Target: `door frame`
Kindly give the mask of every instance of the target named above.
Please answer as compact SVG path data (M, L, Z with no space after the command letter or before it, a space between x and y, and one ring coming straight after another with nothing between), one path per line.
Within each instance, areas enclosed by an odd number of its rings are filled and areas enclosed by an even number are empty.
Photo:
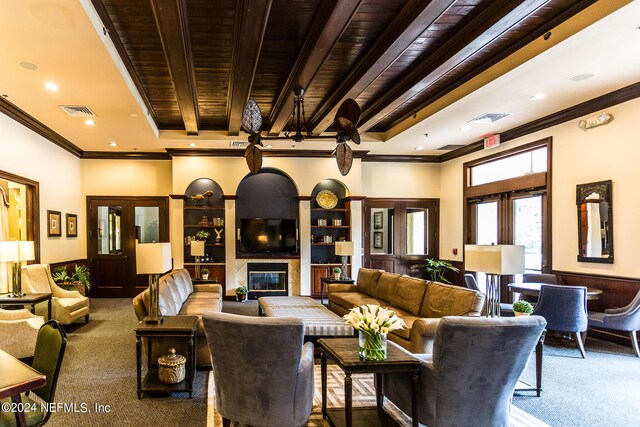
M156 206L160 207L159 218L159 242L169 242L169 230L170 226L169 209L169 200L168 196L86 196L86 207L87 263L96 271L96 261L92 257L97 251L97 240L92 222L92 208L94 203L100 203L100 205L115 206L123 206L123 218L128 215L127 221L135 226L135 207L139 207L138 203ZM135 230L131 230L121 235L129 237L121 240L122 252L127 256L129 272L127 281L129 286L124 285L124 289L128 289L130 294L123 297L132 297L143 290L147 287L146 280L144 286L140 285L141 281L136 272L135 241ZM109 297L106 295L101 295L100 289L96 288L96 293L91 297Z

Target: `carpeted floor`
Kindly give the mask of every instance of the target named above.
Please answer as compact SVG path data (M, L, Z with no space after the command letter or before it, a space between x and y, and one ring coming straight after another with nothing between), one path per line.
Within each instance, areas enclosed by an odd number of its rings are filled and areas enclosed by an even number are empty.
M92 299L91 319L88 325L73 326L67 335L68 345L58 385L56 402L79 405L86 402L91 412L81 413L65 410L52 414L48 426L139 426L143 425L166 426L186 425L207 426L207 378L210 371L197 371L194 397L190 400L186 394L161 395L136 399L135 336L133 330L137 322L130 299ZM634 357L631 349L589 338L586 343L587 359L581 359L578 350L558 340L548 339L544 349L543 378L543 393L539 398L533 393L516 394L512 402L515 406L552 426L640 426L640 359ZM224 311L247 315L257 315L257 302L249 301L244 303L224 302ZM532 383L534 378L533 357L523 377ZM94 404L109 405L109 412L96 413Z

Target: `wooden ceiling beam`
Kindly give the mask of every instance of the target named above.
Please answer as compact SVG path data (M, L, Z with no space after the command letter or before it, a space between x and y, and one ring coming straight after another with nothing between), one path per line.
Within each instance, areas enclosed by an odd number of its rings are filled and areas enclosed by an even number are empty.
M340 38L351 21L363 0L333 0L321 2L320 10L314 20L313 24L282 89L275 103L268 121L269 136L278 136L285 126L290 116L294 98L293 91L298 87L306 89Z
M473 19L467 22L465 27L427 58L407 73L394 85L388 89L367 108L363 111L362 118L358 126L360 132L366 132L386 116L420 93L428 88L452 70L502 36L508 31L546 4L550 0L533 0L525 2L517 2L510 0L502 0L493 2Z
M184 123L187 135L198 135L199 127L199 116L195 74L191 47L186 0L150 0L155 20L170 74L176 94L177 101Z
M411 0L404 7L372 47L356 65L342 82L322 104L310 122L310 127L314 135L319 135L331 125L338 107L346 98L356 98L405 52L407 48L453 4L456 0Z
M229 136L235 136L239 135L244 107L249 98L252 85L255 74L271 6L273 0L237 0L236 20L230 77L229 81L227 119Z

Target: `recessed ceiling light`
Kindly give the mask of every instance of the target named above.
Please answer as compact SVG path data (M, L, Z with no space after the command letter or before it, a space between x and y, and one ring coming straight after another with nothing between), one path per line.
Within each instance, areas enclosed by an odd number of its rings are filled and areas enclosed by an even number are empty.
M471 126L467 125L465 125L461 127L460 130L462 131L466 131L471 129Z
M197 144L193 143L191 143L187 146L192 147L197 147Z
M595 76L594 75L593 73L584 73L571 77L570 80L574 82L577 82L589 79Z
M94 126L96 124L95 121L91 119L88 119L84 121L85 124L89 126Z
M137 118L138 116L138 114L130 114L130 117L133 118Z
M33 71L38 69L39 68L36 64L26 61L21 61L18 63L22 68Z
M59 89L59 88L56 83L52 82L46 82L44 86L45 88L51 91L58 91Z
M530 100L539 100L543 99L547 97L547 95L543 93L537 93L530 97Z
M113 147L117 147L119 145L115 142L110 142L109 145Z
M264 147L268 148L272 148L274 147L270 144L268 144Z
M422 146L418 146L414 148L414 150L418 150L419 151L424 149L424 147Z

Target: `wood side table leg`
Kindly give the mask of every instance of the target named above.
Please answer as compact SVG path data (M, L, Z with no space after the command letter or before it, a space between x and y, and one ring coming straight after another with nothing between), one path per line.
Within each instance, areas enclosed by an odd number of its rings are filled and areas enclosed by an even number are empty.
M189 397L191 400L193 389L193 384L195 369L195 333L189 334L188 347L188 358L190 366L189 367L189 371L186 373L189 377Z
M412 373L411 379L411 383L412 397L411 395L412 403L412 427L419 427L419 401L418 397L419 383L419 370L417 370Z
M345 415L346 427L352 427L352 378L350 372L345 372L344 388L345 400Z
M327 417L326 405L327 403L327 357L325 352L321 349L320 353L321 355L321 371L322 393L322 414L324 419L328 418Z
M52 298L49 298L48 301L48 320L51 320L52 316Z
M380 373L376 373L375 376L376 397L376 401L378 409L382 409L383 408L383 404L384 398L382 391L382 387L383 375Z
M536 346L536 393L538 397L541 395L542 383L542 370L543 352L543 348L544 340L546 335L546 331L543 331L541 336Z
M142 384L141 373L142 363L141 359L142 355L142 336L136 336L136 353L137 375L137 391L138 399L140 400L142 396L141 387L142 389Z

